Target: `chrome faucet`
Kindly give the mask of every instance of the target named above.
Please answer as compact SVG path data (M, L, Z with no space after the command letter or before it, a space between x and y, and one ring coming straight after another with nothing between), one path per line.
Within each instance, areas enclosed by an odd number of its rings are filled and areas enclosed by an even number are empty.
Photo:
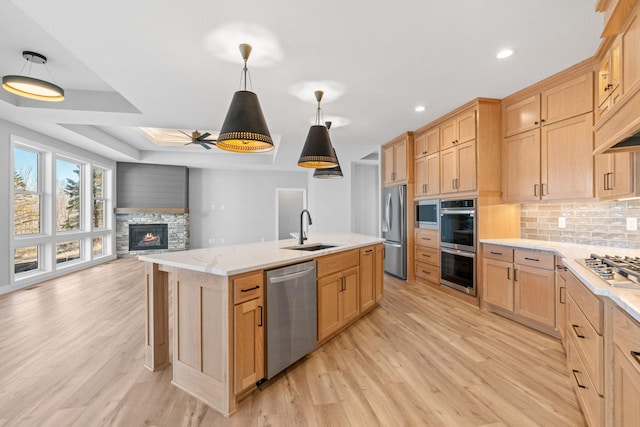
M310 225L312 224L312 220L310 214L310 213L307 209L303 209L300 215L300 230L298 242L300 245L304 244L304 240L307 240L307 238L304 234L303 227L303 221L304 213L306 212L308 219L308 224Z

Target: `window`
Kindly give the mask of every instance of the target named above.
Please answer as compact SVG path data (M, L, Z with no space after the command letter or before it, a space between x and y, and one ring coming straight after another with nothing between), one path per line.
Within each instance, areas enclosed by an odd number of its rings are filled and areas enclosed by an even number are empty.
M9 249L13 253L10 286L20 287L41 281L45 277L54 277L68 266L75 266L101 259L112 257L115 249L112 244L114 234L112 218L109 214L112 208L113 172L106 164L97 165L90 160L69 153L59 152L54 148L37 143L20 141L12 138L13 168L8 172L13 175L12 208L14 234Z
M56 231L68 231L79 230L81 227L81 185L80 175L81 167L79 164L70 162L65 160L58 159L56 162Z
M40 191L40 157L39 153L22 149L16 149L14 155L14 235L26 235L39 234L41 231L41 206L42 194Z
M94 229L105 229L105 200L104 196L105 180L105 174L102 169L94 168L93 170L92 185L93 204L92 217L92 225Z

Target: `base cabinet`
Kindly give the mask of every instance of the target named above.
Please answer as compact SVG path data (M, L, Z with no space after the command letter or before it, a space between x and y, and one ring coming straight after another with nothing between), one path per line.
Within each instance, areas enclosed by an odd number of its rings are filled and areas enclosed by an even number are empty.
M422 229L415 229L415 240L414 253L416 281L419 283L428 283L436 286L440 284L440 269L439 232L436 230Z
M613 311L614 373L613 402L614 426L637 426L640 421L640 324L617 307Z
M383 295L383 245L375 245L377 246L367 247L360 250L359 267L360 265L359 276L359 280L360 284L359 289L360 299L359 306L360 312L364 312L374 307L377 302L382 299Z

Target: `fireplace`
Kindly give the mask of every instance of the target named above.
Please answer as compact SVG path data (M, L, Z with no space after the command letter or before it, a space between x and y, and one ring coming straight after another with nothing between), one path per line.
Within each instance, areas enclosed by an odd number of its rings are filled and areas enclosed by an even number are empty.
M129 251L168 249L168 224L129 224Z

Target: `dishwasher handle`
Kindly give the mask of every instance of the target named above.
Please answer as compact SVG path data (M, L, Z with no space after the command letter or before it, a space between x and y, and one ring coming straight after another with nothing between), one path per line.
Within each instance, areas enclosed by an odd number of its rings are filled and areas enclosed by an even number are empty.
M289 280L293 280L304 276L315 269L315 268L316 267L304 270L294 273L282 276L278 276L269 278L269 282L273 284L278 283L284 282Z

